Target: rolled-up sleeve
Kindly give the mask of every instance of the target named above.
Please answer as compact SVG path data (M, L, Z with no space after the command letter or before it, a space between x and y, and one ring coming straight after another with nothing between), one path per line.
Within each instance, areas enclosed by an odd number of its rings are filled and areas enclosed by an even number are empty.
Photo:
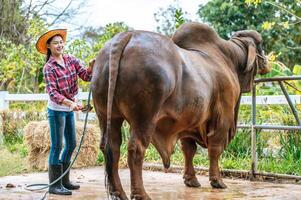
M60 105L61 105L63 101L66 97L60 94L58 88L58 86L56 82L56 78L55 75L51 69L46 65L43 70L44 77L46 85L46 90L50 97L50 100Z
M91 81L92 76L92 72L88 72L86 68L84 68L79 59L73 58L73 60L74 66L79 77L83 80L88 82Z

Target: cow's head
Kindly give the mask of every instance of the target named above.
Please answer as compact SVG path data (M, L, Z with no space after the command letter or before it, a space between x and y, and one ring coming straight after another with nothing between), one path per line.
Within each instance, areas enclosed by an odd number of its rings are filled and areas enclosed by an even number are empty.
M245 55L238 70L239 79L241 87L242 92L250 92L253 82L254 76L258 73L262 75L268 73L271 69L269 65L266 57L262 48L262 37L258 32L250 30L245 31L238 31L231 37L231 41L238 45L241 48Z

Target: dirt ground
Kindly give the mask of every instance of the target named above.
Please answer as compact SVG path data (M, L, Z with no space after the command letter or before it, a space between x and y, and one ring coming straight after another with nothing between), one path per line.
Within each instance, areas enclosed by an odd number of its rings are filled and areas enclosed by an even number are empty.
M207 176L197 176L202 186L199 188L190 188L185 186L182 179L182 175L177 173L170 173L147 171L143 171L144 181L145 187L150 196L154 200L220 200L225 199L229 200L236 199L270 199L293 200L301 199L301 185L295 184L281 184L262 182L252 182L247 180L229 179L224 178L224 182L228 185L228 188L223 190L213 189L211 187ZM95 168L77 169L73 169L71 173L72 179L75 182L79 183L81 186L80 190L74 191L72 196L65 197L54 195L47 195L46 199L57 200L83 200L103 200L107 199L104 183L104 171L102 167L93 167ZM35 200L43 198L44 191L36 192L31 192L24 189L26 185L37 183L46 183L48 179L47 173L36 173L32 174L26 174L15 176L0 177L0 200ZM130 176L129 169L121 169L120 174L124 189L128 196L130 192ZM11 184L15 186L14 188L6 188L7 184Z

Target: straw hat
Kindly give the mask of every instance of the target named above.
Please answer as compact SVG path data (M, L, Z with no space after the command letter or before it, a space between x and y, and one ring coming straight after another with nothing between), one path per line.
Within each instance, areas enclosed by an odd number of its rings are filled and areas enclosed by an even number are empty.
M43 54L47 54L47 44L46 44L48 40L52 37L56 35L58 35L62 36L63 41L66 42L67 29L53 29L55 30L51 30L42 35L38 40L36 44L36 48L38 51L39 52Z

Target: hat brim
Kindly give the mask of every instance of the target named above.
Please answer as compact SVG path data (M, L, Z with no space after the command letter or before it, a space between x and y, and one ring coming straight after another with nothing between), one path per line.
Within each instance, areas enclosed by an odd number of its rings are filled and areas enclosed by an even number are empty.
M60 35L62 38L64 42L66 42L67 30L68 29L53 29L55 30L51 30L42 35L38 40L36 44L36 48L38 51L39 52L43 54L47 54L47 41L52 37L56 35Z

